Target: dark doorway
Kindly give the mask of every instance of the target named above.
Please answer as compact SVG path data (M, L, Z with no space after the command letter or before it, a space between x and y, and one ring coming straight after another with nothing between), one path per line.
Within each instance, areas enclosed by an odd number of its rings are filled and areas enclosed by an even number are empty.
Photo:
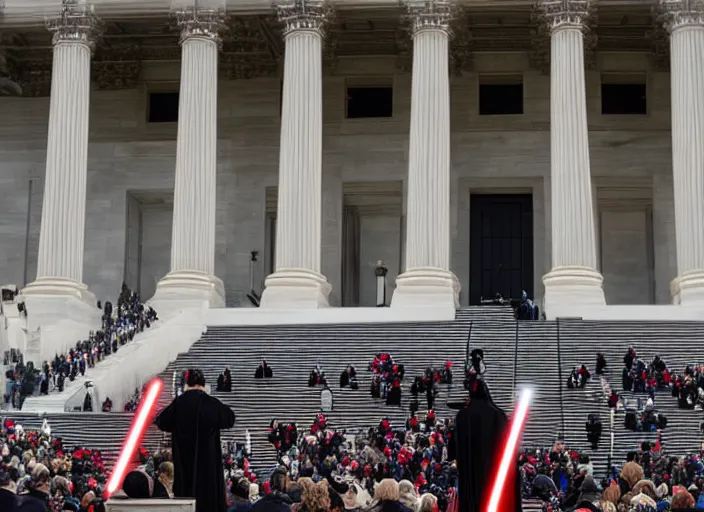
M501 293L505 299L511 298L520 299L522 290L527 292L529 297L533 298L533 212L531 194L489 195L472 194L471 198L470 217L470 305L479 304L482 298L487 299Z

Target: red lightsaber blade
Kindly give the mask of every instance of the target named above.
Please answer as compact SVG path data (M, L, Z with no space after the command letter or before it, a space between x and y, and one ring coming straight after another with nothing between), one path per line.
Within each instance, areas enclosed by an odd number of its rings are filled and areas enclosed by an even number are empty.
M507 440L491 494L487 512L497 512L500 500L501 499L511 464L515 464L515 454L518 441L527 417L528 410L532 397L532 391L526 388L523 392L511 424L510 433Z
M159 396L163 388L163 384L160 379L156 379L150 384L144 399L136 415L127 438L111 476L110 476L106 490L106 497L112 495L121 485L128 465L148 425L148 421L152 414Z

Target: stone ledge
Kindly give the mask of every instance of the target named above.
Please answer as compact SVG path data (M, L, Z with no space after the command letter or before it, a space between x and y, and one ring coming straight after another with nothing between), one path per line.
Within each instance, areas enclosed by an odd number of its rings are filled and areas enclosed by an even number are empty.
M154 511L163 512L195 512L195 500L183 500L177 499L173 500L159 499L144 500L118 499L111 499L106 504L106 512L150 512Z

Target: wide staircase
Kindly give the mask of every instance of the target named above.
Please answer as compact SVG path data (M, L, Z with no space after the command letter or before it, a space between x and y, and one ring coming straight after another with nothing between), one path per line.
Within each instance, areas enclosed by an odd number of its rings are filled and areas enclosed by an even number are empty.
M309 374L317 364L324 370L334 398L333 410L326 415L331 426L351 430L365 430L387 417L395 425L402 426L408 417L411 381L429 366L440 369L448 360L454 362L456 378L452 385L442 385L434 407L439 419L450 414L445 403L456 387L462 388L462 370L471 328L471 315L461 315L456 321L432 324L340 325L318 325L271 327L220 327L211 329L185 354L169 365L161 376L166 385L162 400L164 406L173 395L173 375L189 368L199 368L204 371L207 382L215 384L218 376L226 367L230 368L233 380L232 393L212 393L236 412L236 427L223 435L228 440L243 440L247 429L251 434L253 454L252 462L255 467L267 467L275 463L275 453L266 440L267 430L272 419L282 422L296 422L301 430L309 428L320 407L321 386L307 387ZM383 400L373 400L370 395L371 373L366 369L377 352L389 352L396 363L405 365L404 389L401 407L386 406ZM358 374L359 390L339 389L339 376L349 363L354 365ZM254 379L254 372L263 357L273 370L273 379ZM426 409L425 394L419 397L421 412Z
M566 320L560 322L560 338L563 357L566 353L571 355L571 366L586 364L593 372L595 365L597 351L601 352L607 360L606 374L613 389L629 402L640 397L645 401L646 394L623 393L622 385L623 358L629 346L634 346L638 357L649 363L655 355L661 355L671 371L681 373L686 365L698 365L704 361L704 323L684 322L605 322ZM702 438L699 426L704 419L702 411L679 409L669 390L656 391L655 410L668 416L668 426L662 433L662 444L668 452L674 454L685 454L700 450ZM625 411L620 411L616 414L614 428L615 441L614 448L614 461L622 461L628 451L636 450L642 441L655 441L657 433L635 433L624 428ZM594 378L586 390L571 390L574 395L582 395L586 397L598 387L598 379ZM600 410L604 424L608 423L608 411L602 406ZM569 370L570 364L563 364L563 373ZM586 421L586 415L592 409L584 411L582 422ZM582 436L587 438L582 424ZM608 446L604 437L603 446Z
M510 414L517 392L528 386L536 392L522 443L528 447L549 447L557 437L564 437L568 446L590 455L600 475L606 470L610 438L609 413L599 380L595 375L585 389L567 390L565 383L570 370L584 362L593 373L597 350L606 355L608 380L619 391L623 355L630 344L636 347L639 356L649 361L658 352L670 367L678 371L686 365L704 361L704 323L649 323L564 321L554 322L515 322L509 307L476 307L459 310L454 321L434 323L213 327L188 352L180 355L160 375L166 386L159 405L164 407L174 395L174 376L189 368L202 368L216 396L237 412L236 428L223 434L223 439L244 441L246 429L252 434L253 467L264 470L275 463L275 452L265 440L270 420L298 422L299 431L306 431L320 407L320 387L308 388L308 375L317 363L323 368L334 396L333 411L327 414L331 426L352 432L365 430L385 417L400 427L408 417L411 381L429 366L441 368L448 359L454 363L454 384L443 385L434 405L439 418L455 416L446 403L467 397L463 387L463 365L472 348L484 349L487 382L496 403ZM129 428L130 414L75 413L47 415L54 433L64 438L67 446L82 445L105 450L108 460L118 452ZM670 454L683 454L699 448L702 411L680 411L668 392L657 392L656 408L668 416L669 425L663 434L663 443ZM371 398L369 390L371 375L366 368L377 352L389 352L396 361L407 368L401 407L392 407ZM655 434L632 433L623 429L623 413L618 413L615 424L615 462L623 462L626 452L635 449L643 439L655 440ZM604 429L598 450L592 451L587 440L584 425L590 412L600 413ZM339 375L349 363L357 368L360 390L339 389ZM233 376L232 393L219 393L214 390L217 377L228 366ZM273 380L254 380L254 371L262 358L266 358L274 373ZM144 445L155 449L167 439L152 426L145 436ZM40 426L41 415L10 413L30 428ZM419 397L421 415L426 410L425 395Z
M106 465L110 467L116 460L130 429L134 415L125 413L54 413L45 415L38 415L33 413L11 412L7 416L23 426L25 430L37 430L41 428L44 416L48 420L52 436L61 438L64 442L64 447L70 450L76 447L85 447L101 451ZM163 445L165 440L164 435L155 428L150 428L144 435L142 445L151 448L157 448Z
M548 447L562 431L562 410L559 389L559 366L557 358L557 330L554 322L526 322L522 321L517 323L518 345L516 356L516 389L520 390L527 387L533 389L533 399L524 433L524 445L534 447Z

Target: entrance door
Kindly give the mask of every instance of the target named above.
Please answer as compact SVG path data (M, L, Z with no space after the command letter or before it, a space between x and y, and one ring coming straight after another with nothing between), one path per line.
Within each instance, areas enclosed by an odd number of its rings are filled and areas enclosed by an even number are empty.
M487 299L501 293L504 298L520 298L522 290L526 291L529 297L533 298L533 218L531 194L498 195L484 194L471 195L470 220L470 304L479 304L482 298Z

